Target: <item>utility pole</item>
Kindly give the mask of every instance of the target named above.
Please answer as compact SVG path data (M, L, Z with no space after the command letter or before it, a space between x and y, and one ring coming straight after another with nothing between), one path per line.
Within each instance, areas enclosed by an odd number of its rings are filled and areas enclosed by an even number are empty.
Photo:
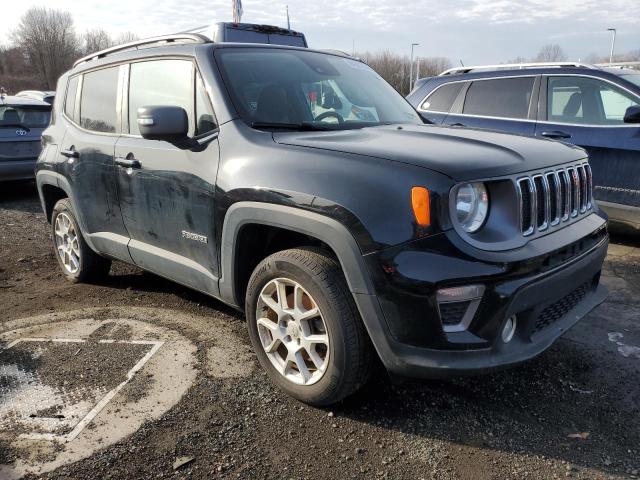
M290 21L288 5L286 5L286 14L287 24L287 28L290 32L291 28L290 25Z
M616 32L617 33L615 28L608 28L607 31L611 31L613 33L611 46L609 64L613 64L614 47L615 49Z
M409 87L409 91L413 90L412 89L413 81L413 68L414 48L415 46L419 46L419 43L412 43L411 46L410 68Z

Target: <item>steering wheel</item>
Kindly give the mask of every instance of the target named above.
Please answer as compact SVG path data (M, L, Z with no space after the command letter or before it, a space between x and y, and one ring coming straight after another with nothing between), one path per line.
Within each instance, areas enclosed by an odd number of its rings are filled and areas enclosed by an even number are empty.
M315 117L314 121L318 122L323 120L326 118L331 117L335 117L338 121L339 125L340 124L344 123L344 118L338 112L329 110L323 113Z

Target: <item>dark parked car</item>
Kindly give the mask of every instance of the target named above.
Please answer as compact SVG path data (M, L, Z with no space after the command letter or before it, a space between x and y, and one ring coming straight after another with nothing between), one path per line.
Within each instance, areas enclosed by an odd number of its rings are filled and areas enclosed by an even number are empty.
M43 131L49 124L52 106L44 101L24 97L0 95L0 181L24 180L34 178L36 161L41 151L41 136Z
M594 178L594 195L599 204L609 215L611 220L640 229L640 71L626 68L607 68L600 66L562 63L552 64L507 65L486 67L460 67L424 81L407 97L425 119L436 124L483 128L560 140L580 146L588 151Z
M107 274L112 258L128 262L212 296L244 312L257 358L276 384L286 392L306 402L322 406L340 400L366 382L377 357L390 373L401 376L428 377L475 373L518 363L538 355L606 297L599 280L608 242L606 219L592 199L591 171L583 148L507 134L425 125L409 103L367 65L346 55L285 46L214 43L197 34L139 41L140 49L111 50L83 59L59 80L53 124L44 133L45 146L38 163L37 184L62 272L72 281L83 281ZM340 114L340 104L357 105L361 113Z

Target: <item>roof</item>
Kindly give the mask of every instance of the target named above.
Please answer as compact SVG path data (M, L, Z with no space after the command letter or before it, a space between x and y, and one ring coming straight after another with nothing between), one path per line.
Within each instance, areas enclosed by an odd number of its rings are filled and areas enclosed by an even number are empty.
M5 105L14 106L22 106L43 107L47 107L51 108L51 104L46 102L28 97L20 96L7 96L0 99L0 106L7 106Z

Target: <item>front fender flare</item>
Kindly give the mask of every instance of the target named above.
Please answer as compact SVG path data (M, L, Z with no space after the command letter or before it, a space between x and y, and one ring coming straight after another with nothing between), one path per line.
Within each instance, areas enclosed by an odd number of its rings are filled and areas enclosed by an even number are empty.
M221 237L221 261L222 273L219 283L220 295L225 302L239 306L243 305L243 299L239 299L235 290L236 270L236 250L237 240L242 227L248 224L260 224L277 227L308 235L322 241L331 247L337 256L347 281L351 293L373 295L374 291L360 250L354 238L344 225L335 220L317 213L293 207L259 202L239 202L232 205L226 213Z

